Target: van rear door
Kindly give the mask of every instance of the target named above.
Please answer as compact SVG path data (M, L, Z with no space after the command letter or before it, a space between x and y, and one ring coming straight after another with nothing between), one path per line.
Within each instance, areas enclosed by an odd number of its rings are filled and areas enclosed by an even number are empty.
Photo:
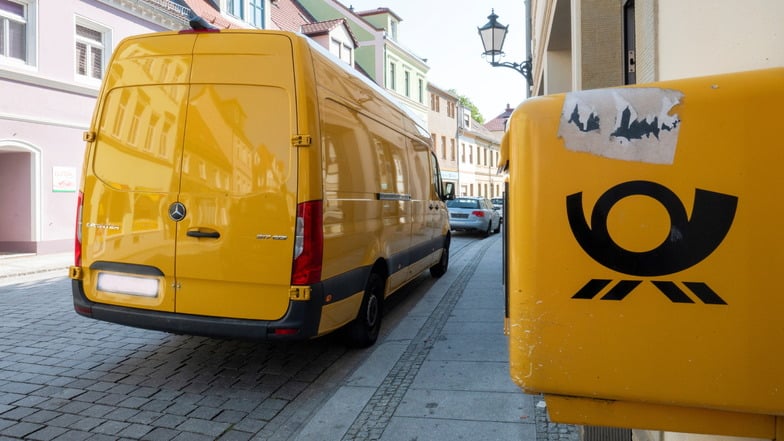
M296 151L290 139L297 132L292 41L283 34L258 32L160 33L131 39L119 46L106 77L93 148L85 171L83 223L85 237L83 255L85 293L91 301L163 311L223 317L274 320L285 315L289 302L296 215Z
M291 143L292 134L296 133L295 89L292 44L287 36L273 34L220 32L199 34L194 49L183 146L179 200L187 214L177 225L176 242L176 311L181 313L249 319L274 320L283 317L288 308L295 233L296 207L296 152Z

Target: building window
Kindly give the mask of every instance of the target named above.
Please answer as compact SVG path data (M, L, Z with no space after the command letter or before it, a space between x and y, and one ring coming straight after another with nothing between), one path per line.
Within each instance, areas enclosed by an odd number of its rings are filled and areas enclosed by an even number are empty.
M423 104L424 104L424 82L422 78L418 79L418 101Z
M75 58L76 72L77 76L84 78L98 80L102 79L105 63L105 58L106 36L108 31L97 26L83 21L77 21L75 29Z
M450 159L453 161L455 161L456 157L456 149L455 140L453 139L451 139L451 154Z
M446 159L446 136L442 136L441 138L442 150L442 158L445 159Z
M341 55L341 59L347 63L353 66L353 48L350 46L344 43L342 47Z
M454 102L450 101L448 101L447 113L448 117L455 118L455 113L456 106Z
M32 53L34 46L31 24L28 20L35 16L31 10L33 3L28 1L20 1L0 0L0 60L12 62L22 62L26 64L33 64L33 57Z
M264 23L264 0L250 0L249 4L250 10L249 20L251 25L258 28L263 29L265 28Z
M396 67L395 63L390 63L390 72L389 85L389 89L394 90L392 91L396 90Z
M405 95L406 97L410 97L411 93L410 86L410 72L405 70L404 75L404 81Z
M244 19L243 8L244 4L244 0L227 0L227 12L232 15L241 19Z

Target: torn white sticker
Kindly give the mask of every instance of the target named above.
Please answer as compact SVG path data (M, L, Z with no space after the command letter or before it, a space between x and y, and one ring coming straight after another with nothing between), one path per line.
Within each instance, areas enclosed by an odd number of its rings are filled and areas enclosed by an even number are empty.
M674 158L680 126L680 118L672 110L682 99L683 93L676 90L656 88L616 88L584 91L567 94L564 101L558 133L569 150L590 153L614 159L662 164L672 164Z

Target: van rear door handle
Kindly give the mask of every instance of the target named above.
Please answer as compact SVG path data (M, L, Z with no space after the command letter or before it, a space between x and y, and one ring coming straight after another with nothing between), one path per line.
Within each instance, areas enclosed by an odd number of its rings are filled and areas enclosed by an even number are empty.
M188 237L203 238L216 238L214 239L220 238L220 233L216 231L207 231L195 230L191 230L186 233Z

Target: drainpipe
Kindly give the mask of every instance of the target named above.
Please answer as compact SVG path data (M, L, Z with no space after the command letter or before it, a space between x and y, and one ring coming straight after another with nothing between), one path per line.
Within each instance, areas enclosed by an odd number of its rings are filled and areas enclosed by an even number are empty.
M525 20L526 24L525 47L525 60L531 60L532 60L532 52L531 48L532 42L532 15L531 4L532 0L525 0ZM530 97L533 93L533 79L531 84L529 84L527 88L527 97ZM534 77L533 66L533 62L531 61L530 70L532 80Z

